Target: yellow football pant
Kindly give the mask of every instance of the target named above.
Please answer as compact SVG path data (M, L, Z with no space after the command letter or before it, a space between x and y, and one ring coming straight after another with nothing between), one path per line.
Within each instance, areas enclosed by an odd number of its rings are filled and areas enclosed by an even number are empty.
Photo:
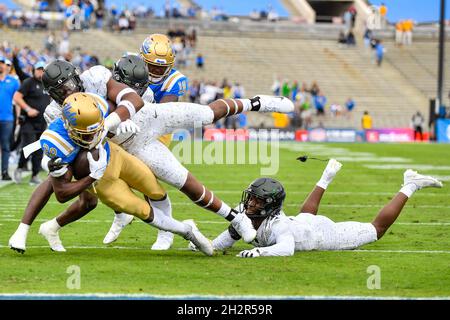
M149 216L151 212L151 208L148 202L136 195L130 188L134 189L142 193L152 200L161 200L165 195L165 190L160 186L151 170L140 160L128 153L117 145L109 141L110 149L110 160L103 176L95 185L94 191L100 200L106 205L116 211L133 215L141 219L146 220Z

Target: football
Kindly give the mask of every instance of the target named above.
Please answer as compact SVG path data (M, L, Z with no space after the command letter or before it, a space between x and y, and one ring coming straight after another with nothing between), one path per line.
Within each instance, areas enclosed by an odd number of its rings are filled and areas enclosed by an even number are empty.
M79 152L72 165L72 169L73 175L76 180L78 180L87 176L90 174L89 163L89 162L87 158L87 152L91 152L94 159L98 161L99 155L98 149L93 149L88 151L88 150L83 149L79 151Z

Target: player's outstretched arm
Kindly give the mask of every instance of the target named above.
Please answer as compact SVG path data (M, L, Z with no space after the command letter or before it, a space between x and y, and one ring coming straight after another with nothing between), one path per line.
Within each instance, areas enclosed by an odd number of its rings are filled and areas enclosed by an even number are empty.
M330 159L320 179L301 207L300 209L300 213L304 213L317 214L322 197L326 189L342 166L341 163L334 159Z
M254 248L250 250L244 250L240 252L237 256L243 258L267 257L270 256L290 256L294 255L295 251L295 238L291 232L285 232L277 236L276 242L273 246L261 247Z

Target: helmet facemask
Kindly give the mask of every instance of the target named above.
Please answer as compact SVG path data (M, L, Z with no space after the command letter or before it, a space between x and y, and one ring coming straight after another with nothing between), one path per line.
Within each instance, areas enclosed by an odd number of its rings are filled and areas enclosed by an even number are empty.
M82 148L90 150L94 148L101 142L102 134L104 127L104 120L101 121L101 123L95 124L89 127L85 130L73 127L69 124L66 119L65 125L68 131L69 137L78 145Z
M65 99L73 93L82 92L84 91L84 86L83 88L82 82L78 74L76 74L59 85L54 87L49 87L45 90L58 104L62 105Z
M146 61L149 72L148 71L149 77L149 82L152 84L156 84L161 82L166 79L172 69L173 65L173 64L154 63L148 62Z

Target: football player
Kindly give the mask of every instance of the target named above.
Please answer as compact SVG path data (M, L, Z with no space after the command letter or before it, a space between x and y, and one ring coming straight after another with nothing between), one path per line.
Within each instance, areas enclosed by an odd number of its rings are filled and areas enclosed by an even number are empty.
M145 39L140 48L140 55L147 65L148 74L147 83L145 83L140 70L135 74L134 70L139 70L142 68L136 68L136 64L134 60L133 54L128 54L121 58L115 65L113 73L116 80L124 83L133 88L138 90L144 101L151 103L156 103L177 102L181 96L185 95L188 87L188 78L174 68L175 56L170 39L166 35L160 34L152 34ZM122 213L116 213L111 227L104 239L103 243L108 244L116 240L120 233L123 227L132 221L133 217ZM157 239L150 249L155 250L165 250L169 249L173 242L173 234L159 229ZM153 205L161 208L165 214L172 217L172 206L168 195L160 201L152 203ZM171 142L171 133L157 139L168 148ZM156 151L163 146L155 146ZM142 92L148 86L149 90Z
M50 158L50 162L60 164L59 173L50 175L50 181L57 200L63 203L79 195L87 190L94 194L106 205L114 210L126 212L159 229L170 231L198 244L201 251L207 255L212 255L213 251L210 241L197 230L193 230L189 224L180 222L163 214L160 210L151 206L149 202L139 197L133 193L132 188L142 193L150 200L159 200L165 195L165 191L161 188L151 170L138 159L129 154L112 142L102 143L102 135L109 108L107 101L95 94L79 92L71 95L64 100L62 107L62 117L53 121L41 136L39 141L46 156ZM87 157L90 174L73 182L72 164L81 150L91 150L96 147L99 151L99 156L96 161L89 151ZM39 233L43 235L53 247L63 248L57 233L61 226L57 217L40 226Z
M46 66L42 80L46 91L53 99L43 115L48 125L62 115L60 104L72 93L82 91L92 92L116 102L118 108L105 119L104 134L110 130L119 134L125 132L135 133L140 129L130 121L129 117L142 107L144 103L141 97L133 90L127 86L112 79L110 71L102 66L94 66L80 75L77 70L71 63L61 60L56 60ZM51 186L50 179L45 179L33 192L17 230L9 240L9 244L11 248L21 253L25 252L27 235L31 225L36 217L48 201L53 191ZM82 211L84 215L96 207L97 200L84 192L78 200L68 207L67 213ZM41 148L37 140L31 147L30 153ZM45 169L49 158L44 157L42 164Z
M161 136L172 132L177 129L194 127L195 123L199 122L205 125L227 116L245 111L274 112L290 112L293 108L292 102L288 99L280 97L258 96L252 99L241 99L237 100L231 99L215 101L208 106L186 103L145 104L147 107L133 117L142 128L149 128L144 132L129 136L123 135L122 140L117 140L123 147L146 163L152 163L151 157L155 155L145 152L147 144L151 143ZM196 204L216 213L230 221L234 227L241 235L245 241L250 242L256 236L256 232L253 228L249 219L244 214L238 214L226 204L216 197L200 183L177 161L172 160L176 158L169 152L160 153L171 158L161 158L160 161L170 163L172 167L159 175L166 175L165 179L189 196ZM24 218L32 221L29 217L35 218L45 204L52 192L51 186L34 193L26 209ZM10 247L21 251L25 251L26 236L30 225L23 220L17 231L10 239ZM66 210L66 217L70 221L84 212L89 212L93 208L76 202ZM57 113L55 109L51 107L50 111L54 117ZM55 233L52 237L57 238L59 234Z
M282 210L282 206L286 195L285 191L281 183L271 178L260 178L253 181L243 193L238 210L247 214L257 231L257 236L252 243L256 248L241 251L237 256L245 258L271 256L292 256L295 251L326 250L350 250L375 241L381 238L398 217L407 201L417 190L429 187L442 188L442 183L433 177L421 175L409 169L404 172L404 183L400 190L388 204L382 209L371 223L363 223L350 221L337 223L326 217L318 214L320 201L326 189L342 166L336 159L330 159L320 179L300 209L301 213L296 216L286 216ZM240 237L231 226L212 241L215 250L224 250L231 247ZM190 244L192 250L196 247Z

